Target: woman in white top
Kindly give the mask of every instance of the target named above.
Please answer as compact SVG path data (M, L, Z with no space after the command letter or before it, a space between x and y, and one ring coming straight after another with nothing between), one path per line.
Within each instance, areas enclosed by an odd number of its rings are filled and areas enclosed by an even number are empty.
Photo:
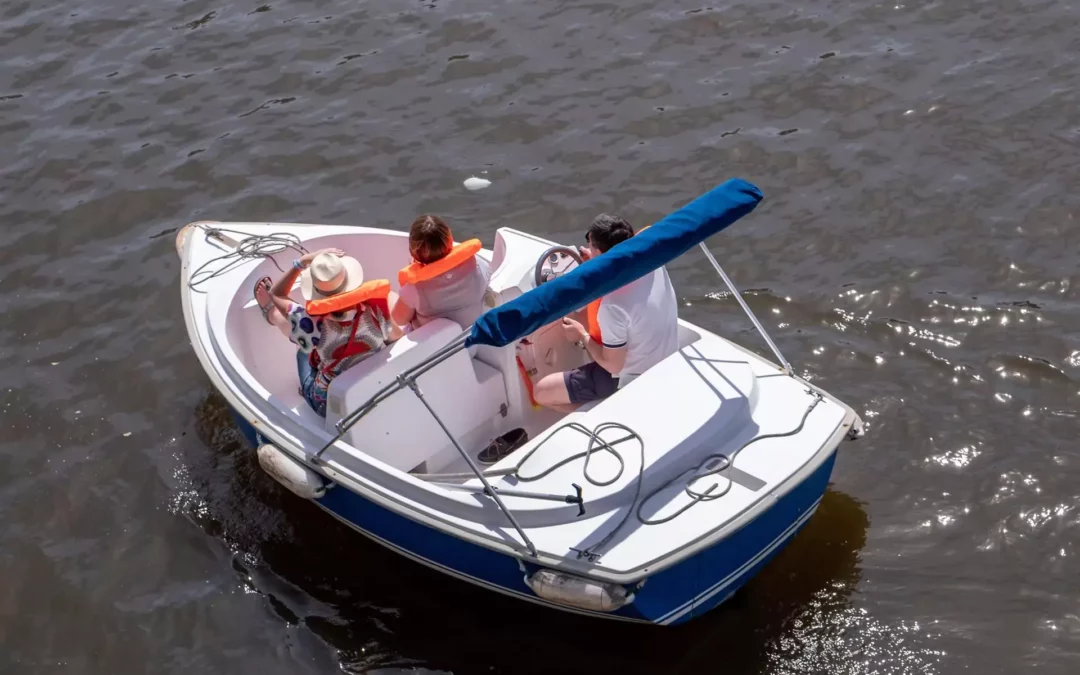
M425 215L416 219L410 227L409 246L413 262L399 273L400 292L398 297L391 307L391 317L399 326L417 328L434 318L440 317L454 320L464 329L468 329L483 311L483 300L488 281L488 267L486 262L477 258L476 253L481 247L479 240L471 240L458 244L454 243L451 230L441 218L431 215Z

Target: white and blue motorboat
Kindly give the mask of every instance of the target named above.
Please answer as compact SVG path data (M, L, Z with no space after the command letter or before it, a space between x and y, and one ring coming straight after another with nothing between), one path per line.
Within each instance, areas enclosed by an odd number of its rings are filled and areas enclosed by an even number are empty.
M492 269L486 312L471 327L438 318L339 375L331 385L326 419L311 411L298 391L294 346L265 321L251 293L256 280L286 268L300 250L336 246L360 260L368 278L397 279L397 271L410 262L406 233L366 227L270 223L193 222L178 234L185 322L196 354L214 385L230 403L269 475L344 523L395 552L452 576L526 601L597 617L658 624L682 623L720 604L768 562L809 520L823 497L841 440L860 436L862 423L851 408L793 373L703 242L754 209L762 194L750 184L733 178L596 259L578 265L572 249L508 227L497 230L493 249L480 251ZM558 319L698 246L753 321L778 359L776 364L698 326L680 320L680 350L605 399L564 415L532 405L529 383L546 374L582 365L588 353L565 342ZM492 466L480 467L476 456L489 442L517 428L527 431L528 442Z

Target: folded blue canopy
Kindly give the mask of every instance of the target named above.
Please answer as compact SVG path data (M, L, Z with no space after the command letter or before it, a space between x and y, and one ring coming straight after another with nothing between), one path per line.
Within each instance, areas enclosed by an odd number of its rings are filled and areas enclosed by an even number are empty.
M621 287L664 265L753 210L763 197L758 187L740 179L730 179L637 235L613 247L602 255L581 265L569 273L547 282L511 301L487 311L476 320L466 342L467 346L480 345L505 346Z

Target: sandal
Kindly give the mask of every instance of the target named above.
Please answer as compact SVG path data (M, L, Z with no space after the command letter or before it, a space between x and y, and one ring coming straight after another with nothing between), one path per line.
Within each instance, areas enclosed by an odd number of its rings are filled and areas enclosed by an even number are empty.
M264 319L269 324L271 322L268 316L269 311L274 307L273 299L269 296L266 303L262 304L258 302L257 291L260 287L264 288L267 292L268 296L273 284L272 279L268 276L264 276L256 282L253 288L253 295L258 305Z

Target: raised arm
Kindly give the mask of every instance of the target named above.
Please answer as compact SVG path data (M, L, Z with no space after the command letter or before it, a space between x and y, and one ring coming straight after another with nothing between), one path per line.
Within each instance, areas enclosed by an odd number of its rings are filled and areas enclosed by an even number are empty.
M300 273L309 266L316 256L324 253L328 253L339 256L344 256L344 251L337 248L325 248L306 254L297 259L278 281L274 284L270 290L271 299L276 307L284 316L288 316L289 306L293 301L289 297L296 280Z

